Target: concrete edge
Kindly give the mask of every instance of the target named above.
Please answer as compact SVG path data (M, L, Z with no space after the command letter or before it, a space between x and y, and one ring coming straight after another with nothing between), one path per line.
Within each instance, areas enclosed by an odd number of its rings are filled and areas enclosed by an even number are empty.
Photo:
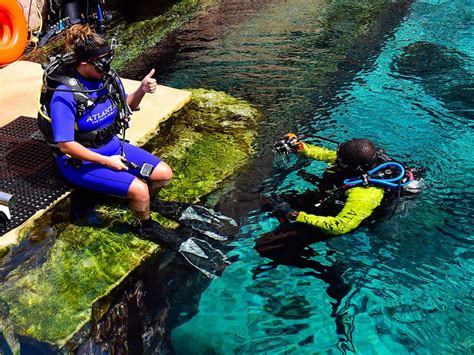
M43 209L39 210L32 216L19 226L11 230L0 237L0 248L6 248L12 245L16 244L20 241L20 237L22 230L33 226L34 223L40 219L43 215L51 210L58 204L66 198L71 194L73 190L70 190L58 198L54 201L47 207Z

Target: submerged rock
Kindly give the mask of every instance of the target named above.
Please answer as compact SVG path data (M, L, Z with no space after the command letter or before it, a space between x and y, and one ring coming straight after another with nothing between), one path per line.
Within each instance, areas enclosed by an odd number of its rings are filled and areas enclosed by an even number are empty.
M95 316L100 318L100 307L90 310L93 303L97 306L125 279L128 274L159 249L157 245L137 238L128 233L118 234L102 228L71 225L66 226L52 243L43 243L47 250L37 249L37 254L48 253L48 258L37 263L34 257L24 261L32 264L22 272L21 266L4 274L4 268L0 268L2 287L0 291L0 301L8 305L8 313L6 317L17 334L59 347L65 346L78 331L94 318L94 314L99 310ZM5 260L4 264L19 256L23 251L13 249L9 260Z
M174 169L174 177L170 185L165 188L160 195L163 199L184 202L195 202L201 197L215 190L220 182L234 174L246 164L253 153L252 144L256 134L256 125L260 115L258 111L243 100L234 98L224 93L211 90L198 89L192 91L192 100L181 110L173 115L155 138L148 143L148 148L166 161Z
M216 0L181 0L169 8L161 15L150 18L145 20L132 23L120 23L117 27L111 28L109 32L116 33L120 46L117 48L114 66L117 70L123 69L126 65L131 63L141 54L147 49L157 44L168 34L178 29L185 23L212 4Z
M466 58L462 53L439 44L421 41L413 43L403 48L403 53L396 58L392 65L392 70L402 75L410 78L417 77L424 79L440 76L440 77L455 73L463 70L463 63Z

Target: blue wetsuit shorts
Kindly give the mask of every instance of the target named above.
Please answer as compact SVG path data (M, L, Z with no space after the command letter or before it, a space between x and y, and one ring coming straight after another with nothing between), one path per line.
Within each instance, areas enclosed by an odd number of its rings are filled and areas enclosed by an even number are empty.
M117 171L96 163L84 161L79 164L72 164L72 160L66 156L60 155L57 159L58 167L65 179L74 185L102 194L122 197L126 197L131 184L136 177L139 177L139 171L134 169ZM133 162L139 166L146 162L156 167L160 163L160 159L143 149L126 142L124 146L125 157L128 161ZM120 155L121 148L115 152L109 152L105 155Z

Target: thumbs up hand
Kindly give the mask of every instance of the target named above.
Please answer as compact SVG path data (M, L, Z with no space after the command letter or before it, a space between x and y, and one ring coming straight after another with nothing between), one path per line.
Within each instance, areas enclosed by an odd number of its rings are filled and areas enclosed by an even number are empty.
M140 89L143 93L153 93L156 91L157 85L156 79L152 77L155 73L155 69L153 69L142 79Z

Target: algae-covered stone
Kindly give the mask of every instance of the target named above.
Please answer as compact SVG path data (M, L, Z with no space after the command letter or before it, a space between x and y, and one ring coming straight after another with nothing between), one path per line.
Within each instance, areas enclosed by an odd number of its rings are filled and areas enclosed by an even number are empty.
M170 118L150 140L144 147L160 157L172 167L174 174L172 182L161 191L160 197L170 201L193 202L217 189L222 181L238 172L249 160L253 153L252 143L254 142L256 126L260 113L246 101L232 97L223 92L201 89L192 89L192 99L183 109L173 114ZM104 223L109 225L113 223L134 223L134 218L131 212L115 201L110 201L106 204L102 204L95 209ZM167 228L176 228L177 224L163 218L158 213L153 213L153 218Z
M10 248L11 247L0 247L0 260L9 252Z
M107 37L111 37L114 33L119 45L115 52L114 68L120 71L128 64L141 55L144 51L160 42L164 37L178 29L191 19L207 9L210 6L216 2L216 0L180 0L175 2L170 6L159 4L154 5L163 8L164 14L136 22L128 23L122 20L117 22L107 22ZM40 63L47 62L49 57L64 52L65 36L63 32L49 40L47 44L42 48L38 48L24 55L23 60L33 61Z
M168 34L178 29L185 23L191 19L197 13L204 10L216 1L214 0L180 0L173 5L162 15L154 17L150 19L130 24L122 23L110 31L117 33L117 38L120 45L117 49L114 63L114 67L118 70L120 70L137 57L146 49L155 45Z
M230 96L222 92L200 89L194 89L192 93L192 100L181 110L173 115L159 135L146 146L163 159L173 168L174 178L170 185L165 188L160 195L163 199L185 202L193 202L216 189L221 181L233 175L247 163L253 153L252 144L254 140L257 121L260 117L260 113L245 101Z
M18 335L26 336L61 347L83 326L91 319L91 305L111 292L133 270L158 249L158 245L136 238L130 234L117 234L106 229L68 225L53 243L44 243L43 247L49 250L36 250L37 255L50 255L44 260L36 260L30 257L28 267L22 272L15 270L7 273L1 272L2 280L2 287L0 291L0 302L8 305L8 313L5 317Z

